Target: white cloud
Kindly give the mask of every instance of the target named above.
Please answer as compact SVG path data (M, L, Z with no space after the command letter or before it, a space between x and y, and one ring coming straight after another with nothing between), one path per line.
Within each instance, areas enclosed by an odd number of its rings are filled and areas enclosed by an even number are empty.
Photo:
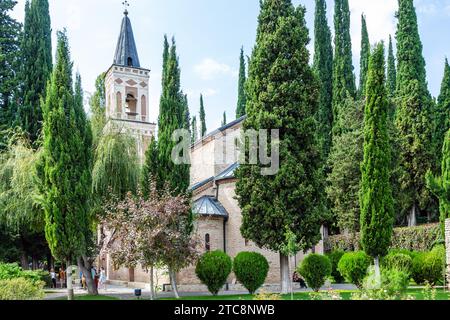
M207 88L199 91L197 90L189 89L185 90L185 92L188 96L190 98L196 99L200 97L200 93L201 94L205 97L209 97L216 96L219 92L218 90L211 88Z
M213 80L217 76L222 75L237 76L238 72L226 64L222 63L210 58L206 58L200 63L194 66L194 71L199 75L202 80Z

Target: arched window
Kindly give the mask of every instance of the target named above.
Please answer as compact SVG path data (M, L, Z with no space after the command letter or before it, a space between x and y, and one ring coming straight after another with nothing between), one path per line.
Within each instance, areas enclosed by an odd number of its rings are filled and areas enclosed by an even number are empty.
M146 96L144 95L142 95L141 100L141 113L142 121L146 121L147 117L147 107Z
M117 92L116 99L116 113L119 115L123 114L122 113L122 96L121 92Z
M133 64L133 60L130 56L129 58L128 56L127 65L131 67Z
M210 238L210 234L206 234L205 237L205 248L208 253L211 249Z

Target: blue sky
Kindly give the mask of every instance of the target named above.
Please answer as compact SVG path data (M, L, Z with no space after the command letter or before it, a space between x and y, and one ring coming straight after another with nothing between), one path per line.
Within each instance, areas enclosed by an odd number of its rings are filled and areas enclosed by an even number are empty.
M130 0L131 5L129 10L142 67L151 69L150 98L151 119L156 122L161 86L162 44L164 34L176 38L182 74L182 87L189 97L191 114L198 114L200 93L204 93L207 116L208 129L212 130L220 125L223 112L227 112L228 120L234 120L237 95L238 60L240 47L243 46L249 56L255 41L260 0ZM92 93L96 76L109 68L112 62L123 13L122 0L50 0L50 5L53 33L65 27L68 31L75 68L82 74L85 91ZM434 97L438 95L443 73L444 56L450 56L450 0L415 0L419 19L419 26L424 48L430 90ZM362 12L366 13L371 43L388 39L389 34L395 34L396 21L394 15L398 7L397 0L350 0L352 15L352 33L355 73L359 74L360 26L360 17ZM307 22L311 37L313 37L314 0L294 0L294 5L303 4L307 9ZM23 21L25 0L19 0L14 15L19 21ZM329 22L332 28L333 0L328 0ZM312 53L312 40L310 47Z

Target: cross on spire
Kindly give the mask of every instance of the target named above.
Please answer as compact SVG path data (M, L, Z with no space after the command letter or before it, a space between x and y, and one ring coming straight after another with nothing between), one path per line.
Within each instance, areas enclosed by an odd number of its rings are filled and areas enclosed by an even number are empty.
M122 3L124 7L124 14L127 15L128 15L128 11L127 9L130 5L128 1L126 0Z

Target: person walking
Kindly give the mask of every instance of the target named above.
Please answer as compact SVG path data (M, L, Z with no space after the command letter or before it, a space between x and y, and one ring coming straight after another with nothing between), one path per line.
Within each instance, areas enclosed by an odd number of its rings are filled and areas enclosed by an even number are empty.
M102 267L100 271L100 288L103 288L106 292L107 290L106 277L106 273L104 267Z
M52 284L52 288L56 289L57 287L57 283L56 274L54 269L51 269L50 275L51 277Z
M59 274L59 276L61 284L61 288L67 288L67 284L66 281L67 281L66 277L66 273L64 269L64 267L61 267Z

